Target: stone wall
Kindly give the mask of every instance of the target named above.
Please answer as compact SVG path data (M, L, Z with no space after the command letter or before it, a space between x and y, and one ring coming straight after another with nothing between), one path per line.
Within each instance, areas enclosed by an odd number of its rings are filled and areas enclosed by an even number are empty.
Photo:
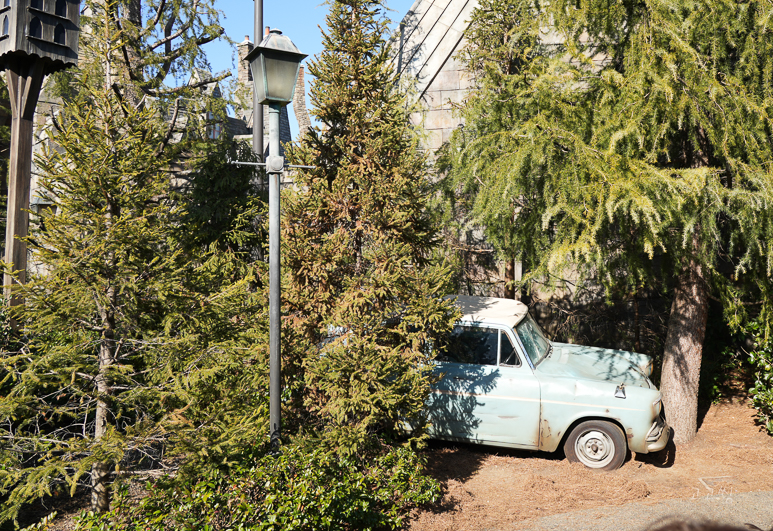
M411 116L413 122L422 124L427 134L423 142L423 148L433 151L438 149L449 140L451 133L463 123L454 107L461 103L472 87L471 76L462 66L458 60L452 56L446 62L426 89L420 98L422 111Z

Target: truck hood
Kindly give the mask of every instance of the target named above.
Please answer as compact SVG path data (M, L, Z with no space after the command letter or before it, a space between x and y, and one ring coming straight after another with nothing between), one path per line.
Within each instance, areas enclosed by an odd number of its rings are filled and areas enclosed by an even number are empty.
M626 385L650 388L651 384L642 371L625 356L630 353L618 350L559 343L552 343L553 349L551 355L540 363L537 368L538 372L553 376L559 376L597 380L617 384L623 383Z

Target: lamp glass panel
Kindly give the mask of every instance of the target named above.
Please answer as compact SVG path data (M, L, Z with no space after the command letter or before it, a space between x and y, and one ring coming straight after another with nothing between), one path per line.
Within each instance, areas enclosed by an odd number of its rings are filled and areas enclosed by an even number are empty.
M291 59L289 61L286 57L281 59L273 54L269 55L264 55L266 77L268 86L267 93L267 98L273 101L289 103L292 99L296 79L299 66L298 62Z
M266 98L266 88L264 82L264 66L263 56L261 55L253 59L250 64L250 69L252 73L254 89L259 103L263 103Z

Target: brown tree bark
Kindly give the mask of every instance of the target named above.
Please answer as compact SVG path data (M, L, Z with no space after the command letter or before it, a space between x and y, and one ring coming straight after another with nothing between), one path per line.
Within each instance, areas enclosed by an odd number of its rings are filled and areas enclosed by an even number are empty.
M106 290L106 303L100 304L98 308L100 314L102 330L98 357L99 369L95 381L97 388L97 404L95 416L94 442L98 443L106 434L109 426L115 414L111 411L110 396L113 392L112 383L109 377L110 367L116 363L116 316L114 310L117 306L118 293L114 286L108 286ZM111 480L110 473L114 463L103 461L93 463L91 473L91 510L98 513L110 511L110 496L109 487ZM108 225L112 225L112 219L120 213L114 203L109 203L106 219ZM115 254L111 252L108 256L108 262L110 267L114 272L116 264Z
M697 431L697 419L698 391L703 344L705 336L708 310L708 289L704 279L702 267L695 259L691 259L677 279L668 325L668 331L664 348L664 357L661 384L664 406L668 421L674 432L674 443L683 444L693 439ZM693 239L693 247L697 249L698 241L696 232Z
M515 267L513 258L508 258L505 263L505 277L504 298L509 299L515 299L515 289L514 285L515 279Z
M111 388L107 373L108 369L114 362L114 343L113 339L114 319L111 314L103 311L103 323L106 329L103 331L99 354L99 372L96 380L98 397L95 418L94 441L99 442L107 432L111 414L109 400ZM110 499L109 488L111 463L102 461L92 464L91 477L92 492L91 497L91 510L100 513L110 510Z

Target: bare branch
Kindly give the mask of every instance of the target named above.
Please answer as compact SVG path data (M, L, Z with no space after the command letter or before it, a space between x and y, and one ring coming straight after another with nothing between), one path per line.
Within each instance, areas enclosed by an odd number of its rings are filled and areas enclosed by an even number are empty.
M155 97L165 95L173 95L178 94L190 89L197 88L219 82L231 76L231 72L227 72L216 77L211 78L207 80L170 89L158 90L157 89L143 88L143 91L147 93L150 96Z
M156 14L153 20L152 24L153 26L157 25L160 21L164 9L166 4L166 0L161 0L157 9Z
M176 123L178 118L181 98L177 98L175 102L173 115L166 133L158 149L157 154L159 155L165 150L169 143L172 137Z

